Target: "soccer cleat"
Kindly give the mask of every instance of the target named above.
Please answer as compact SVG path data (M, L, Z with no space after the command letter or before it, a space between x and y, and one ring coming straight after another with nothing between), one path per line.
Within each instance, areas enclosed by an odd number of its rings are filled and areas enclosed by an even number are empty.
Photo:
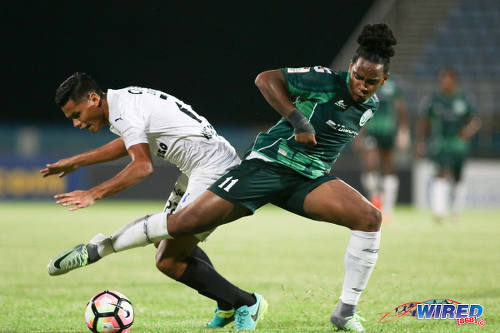
M210 328L221 328L225 326L234 321L235 314L235 310L233 309L225 311L226 310L221 310L217 307L215 311L215 314L211 321L205 324L205 327Z
M360 316L356 313L355 313L351 316L346 317L342 317L336 316L335 312L331 315L330 319L333 325L334 325L339 329L347 331L361 332L365 331L363 325L362 327L361 321L366 321L365 319Z
M79 267L83 267L100 259L99 255L97 253L97 245L93 244L79 244L73 248L65 251L59 254L51 260L48 266L48 273L53 276L58 275L64 274Z
M235 310L235 330L254 330L259 320L263 319L268 307L268 302L260 295L254 292L253 296L254 295L257 301L254 305L250 306L242 306Z

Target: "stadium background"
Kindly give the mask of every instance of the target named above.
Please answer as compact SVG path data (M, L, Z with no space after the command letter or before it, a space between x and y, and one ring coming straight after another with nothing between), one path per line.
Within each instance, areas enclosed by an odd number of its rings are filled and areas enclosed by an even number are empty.
M355 47L355 37L362 25L368 22L386 21L391 25L399 41L391 71L403 84L408 101L411 120L414 126L421 98L436 87L436 73L444 66L452 66L460 73L462 86L473 99L483 121L483 127L473 142L472 157L492 159L500 156L500 123L494 97L500 93L498 52L500 47L500 5L496 0L384 1L348 1L303 2L284 6L282 2L241 3L227 2L215 6L205 2L150 3L146 6L135 2L105 3L94 6L79 2L58 4L57 8L42 2L33 3L21 9L14 1L4 5L4 43L10 52L4 52L3 80L6 84L0 124L0 199L49 198L53 193L92 186L114 174L126 163L126 159L80 170L66 179L41 180L36 171L46 163L96 147L112 139L114 135L104 129L97 136L75 131L53 103L54 90L60 82L76 70L90 73L104 89L138 85L164 90L184 100L206 117L242 153L251 143L256 133L275 122L279 117L265 102L253 84L256 75L264 70L288 66L325 65L345 70ZM155 159L155 174L133 188L118 194L115 198L165 198L177 174L176 169ZM412 185L420 182L411 150L396 156L401 181L399 202L419 204L425 190ZM334 173L360 190L358 157L348 148L334 168ZM498 190L492 187L486 196L469 200L492 206L500 201ZM488 177L495 177L494 171L487 169Z

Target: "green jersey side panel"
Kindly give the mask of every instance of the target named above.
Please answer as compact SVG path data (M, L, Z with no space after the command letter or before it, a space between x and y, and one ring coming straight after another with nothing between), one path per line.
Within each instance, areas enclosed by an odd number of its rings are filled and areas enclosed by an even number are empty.
M287 81L290 94L297 97L295 103L297 110L309 119L316 132L317 146L309 148L295 141L293 127L283 118L275 125L265 133L259 133L247 156L257 157L284 165L309 178L316 178L329 173L332 165L335 161L346 144L350 142L373 115L378 106L378 100L375 95L361 104L353 101L348 90L348 73L333 71L320 65L315 67L293 68L281 69Z
M376 117L373 117L366 129L368 135L379 136L396 136L398 117L395 105L397 100L402 97L402 93L394 79L389 78L377 91L377 95L380 100L380 105Z

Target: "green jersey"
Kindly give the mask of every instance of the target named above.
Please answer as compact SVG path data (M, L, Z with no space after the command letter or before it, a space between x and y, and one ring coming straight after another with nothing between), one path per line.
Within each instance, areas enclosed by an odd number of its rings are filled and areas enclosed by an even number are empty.
M459 133L462 128L469 120L473 112L472 107L462 93L457 93L453 95L446 95L442 93L434 93L424 110L424 111L430 122L431 126L431 137L436 140L443 139L454 139L459 137Z
M367 127L366 130L368 135L376 136L380 135L394 136L397 131L397 124L398 118L397 111L395 106L396 100L402 97L402 93L396 83L393 79L389 79L377 90L377 95L380 100L380 105L376 115Z
M298 111L308 118L316 132L315 137L318 144L313 147L309 148L295 140L293 127L283 118L266 132L258 134L253 145L247 153L246 159L256 158L281 164L309 178L314 179L329 173L333 164L346 144L350 142L373 115L378 107L378 98L374 95L363 103L355 103L348 90L349 76L348 72L337 72L321 66L314 67L294 68L285 68L281 70L287 80L290 95L296 96L295 105Z

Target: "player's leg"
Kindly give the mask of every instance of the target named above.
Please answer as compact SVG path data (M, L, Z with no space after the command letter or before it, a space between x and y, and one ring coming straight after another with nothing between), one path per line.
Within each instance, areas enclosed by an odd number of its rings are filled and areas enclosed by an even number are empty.
M252 294L240 289L229 282L216 271L207 255L203 251L200 247L196 246L199 241L195 236L182 236L174 239L164 240L160 242L156 256L156 265L158 269L168 276L196 290L201 294L217 302L217 307L215 317L206 325L209 327L223 327L234 320L234 310L242 306L251 306L257 301Z
M245 305L249 306L255 303L256 299L253 295L238 288L230 283L217 272L207 254L197 245L200 240L205 240L211 232L210 231L194 236L189 235L171 239L162 240L159 244L156 256L156 265L159 270L168 276L196 290L201 294L216 301L217 307L213 318L206 327L223 327L233 321L235 309ZM192 175L190 180L186 177L178 180L165 208L173 214L175 208L180 211L191 203L210 185L216 180L217 174L211 175Z
M453 178L451 194L452 201L451 206L451 210L453 222L458 222L459 217L465 205L466 190L464 182L462 180L462 174L463 166L465 159L463 158L458 160L454 167L452 171L452 176Z
M250 214L248 209L225 200L207 190L196 200L190 205L178 213L171 215L163 212L145 216L127 224L109 237L95 237L90 243L78 245L57 255L48 265L49 275L61 275L71 270L91 264L112 253L124 251L133 248L143 246L165 239L171 239L180 236L196 234L213 229L219 225L227 223Z
M312 218L316 220L329 222L345 226L351 229L351 234L344 258L345 270L345 276L340 301L331 316L332 323L341 329L356 330L361 330L360 317L355 314L356 306L362 292L365 288L377 260L380 241L380 235L381 215L380 211L358 192L341 180L331 180L313 189L304 199L304 212Z
M451 174L450 169L444 166L440 166L438 170L437 174L430 189L430 204L433 215L436 222L441 223L446 216L448 215L449 211L450 202L451 180Z
M382 209L384 222L389 222L391 219L396 201L397 201L397 197L399 185L399 180L397 176L394 172L393 148L384 148L380 150L381 167L382 177L382 184L383 200Z

